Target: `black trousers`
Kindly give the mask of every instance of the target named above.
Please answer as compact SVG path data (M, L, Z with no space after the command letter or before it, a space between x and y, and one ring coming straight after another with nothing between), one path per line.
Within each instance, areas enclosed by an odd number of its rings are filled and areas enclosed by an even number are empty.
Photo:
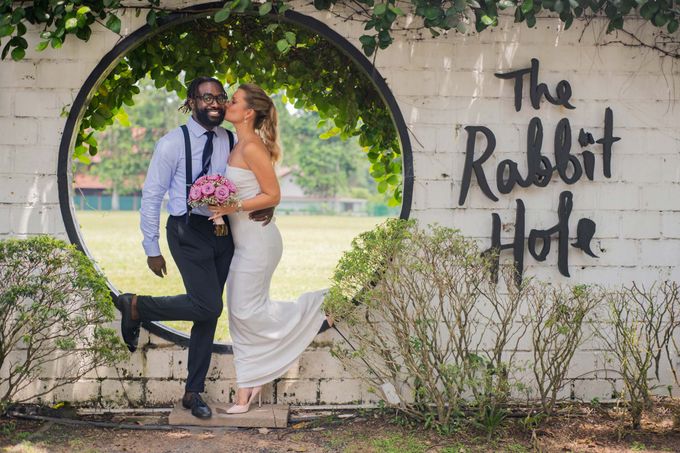
M166 227L168 244L173 258L181 274L187 294L160 297L150 296L138 296L137 305L141 321L193 321L188 356L188 377L186 385L186 392L203 392L205 388L205 380L210 364L212 349L217 321L223 310L223 302L222 297L234 249L232 236L219 237L214 235L213 223L206 217L192 214L187 224L184 217L169 216Z

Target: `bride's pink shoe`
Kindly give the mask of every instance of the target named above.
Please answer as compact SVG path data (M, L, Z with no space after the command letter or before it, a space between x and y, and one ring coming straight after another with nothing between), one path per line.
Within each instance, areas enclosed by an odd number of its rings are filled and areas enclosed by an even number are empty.
M258 400L258 407L261 407L262 404L261 399L261 395L262 385L257 387L253 387L250 395L248 399L246 404L242 405L235 404L229 408L226 412L228 414L240 414L248 412L251 404L257 396Z

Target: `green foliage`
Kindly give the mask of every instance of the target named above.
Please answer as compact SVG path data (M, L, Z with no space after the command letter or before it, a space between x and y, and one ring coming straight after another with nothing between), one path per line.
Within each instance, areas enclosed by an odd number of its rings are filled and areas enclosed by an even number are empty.
M643 412L650 407L652 402L652 391L660 382L659 372L662 359L666 358L677 382L677 368L674 357L670 352L670 347L677 335L677 329L680 324L680 288L677 282L664 281L647 287L633 284L607 294L608 323L597 334L606 350L611 354L611 362L621 378L633 429L640 429Z
M345 195L368 199L372 197L382 200L382 196L375 197L375 183L369 174L365 155L358 143L357 137L351 137L344 141L337 136L320 139L319 135L327 121L319 121L318 112L293 109L282 100L288 101L286 95L273 95L278 110L280 137L284 151L282 166L290 167L296 181L309 195L324 196ZM98 175L102 181L111 182L113 194L127 195L141 190L145 173L156 142L160 137L186 120L186 114L177 111L182 102L175 93L169 93L163 88L157 89L148 78L138 84L141 91L135 98L135 105L125 109L126 116L120 114L112 126L94 134L99 146L98 158L86 168L80 163L78 172Z
M375 193L375 183L369 174L365 155L356 137L350 137L344 140L339 137L340 129L336 127L328 129L328 120L320 120L318 112L296 109L291 111L282 101L289 101L286 95L278 96L274 97L278 112L280 136L284 152L283 165L292 168L296 183L300 185L307 194L318 196L329 196L342 195L368 199Z
M603 292L584 285L578 285L568 288L537 282L532 285L528 295L529 307L526 321L530 324L533 358L532 368L543 414L550 415L554 412L560 391L567 383L567 376L571 362L576 351L583 343L589 316L593 310L604 298Z
M87 172L81 167L89 163L89 172L100 177L102 181L111 183L113 193L123 195L134 193L140 190L156 141L167 132L185 121L186 115L177 111L179 102L177 97L163 89L156 89L151 81L143 80L138 84L141 92L135 99L135 105L127 110L121 110L115 119L114 124L100 132L96 132L93 136L99 148L98 154L102 158L91 164L87 154L79 156L80 163L79 173Z
M475 242L464 238L455 230L438 226L422 229L413 221L391 219L373 230L360 235L339 262L324 307L351 334L353 349L341 344L334 345L333 354L379 394L385 383L392 384L400 401L390 403L426 427L450 435L461 424L470 424L484 430L489 437L500 428L507 415L503 407L513 387L512 376L516 369L514 362L516 343L525 330L518 321L518 311L524 289L509 289L503 296L494 282L488 257L482 256ZM487 331L492 347L485 351L480 347L482 331ZM504 280L513 281L513 273L504 273Z
M680 22L680 11L677 0L450 0L439 2L424 0L411 0L397 5L397 1L354 0L358 7L353 18L364 23L364 29L368 32L359 38L365 54L370 56L378 49L384 49L393 42L392 31L397 20L408 12L422 20L423 25L434 37L449 29L464 33L472 22L478 32L497 25L499 11L514 9L516 22L524 22L530 27L535 26L537 14L544 10L555 13L568 29L575 19L586 16L603 15L609 19L608 32L623 28L624 18L635 13L669 34L677 33ZM27 24L40 25L44 30L36 50L42 51L48 47L59 48L70 34L87 42L92 32L92 25L98 21L115 33L120 33L121 23L119 16L125 8L145 10L147 23L155 27L159 19L176 8L162 6L160 0L146 0L145 4L135 7L123 6L121 0L93 0L84 5L80 0L15 2L4 0L0 5L0 38L7 38L2 51L3 60L9 55L16 60L24 58L28 44L25 38ZM281 15L291 7L283 0L256 2L249 0L227 0L214 15L215 22L223 23L237 14L250 13L258 16ZM276 47L284 54L296 46L297 34L291 31L277 38ZM345 3L337 0L314 0L314 6L320 10L327 10L337 3Z
M398 205L401 199L401 150L390 114L373 85L348 58L330 43L316 34L298 29L291 25L279 24L258 16L238 15L221 25L209 19L198 19L162 32L144 42L125 57L99 87L86 109L76 141L75 156L95 155L98 145L92 130L103 130L111 125L126 105L134 104L133 96L139 93L138 80L150 76L155 86L184 97L187 89L181 80L189 81L200 75L214 75L229 84L255 82L271 93L283 91L297 109L316 111L332 133L344 140L357 136L371 163L371 175L377 182L379 192L391 194L390 205ZM290 48L283 54L277 44L278 38L285 39ZM334 191L322 186L321 191Z
M0 407L3 411L11 401L17 401L17 394L39 376L46 367L58 362L63 369L64 375L42 387L31 397L41 397L56 388L75 381L98 366L113 364L125 357L125 349L115 330L103 326L114 319L114 311L106 281L97 271L90 260L73 246L47 236L39 236L24 240L13 239L0 241L0 281L4 282L0 290L0 365L6 372L0 379Z

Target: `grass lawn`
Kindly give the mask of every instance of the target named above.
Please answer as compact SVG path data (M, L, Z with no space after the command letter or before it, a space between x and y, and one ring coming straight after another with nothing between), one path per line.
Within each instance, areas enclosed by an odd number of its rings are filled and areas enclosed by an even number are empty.
M276 222L282 234L284 246L283 256L272 281L272 298L279 300L293 300L304 292L327 287L334 268L343 252L349 248L352 239L360 233L370 229L386 219L377 217L309 216L277 216ZM164 219L161 225L161 250L168 264L168 275L163 279L156 277L146 266L146 258L141 244L142 236L139 227L139 213L130 211L78 211L77 215L85 245L105 275L119 291L153 295L170 295L184 293L182 280L169 252L165 237ZM216 338L221 341L229 340L226 312L219 323ZM188 332L190 327L189 322L168 322L170 326Z

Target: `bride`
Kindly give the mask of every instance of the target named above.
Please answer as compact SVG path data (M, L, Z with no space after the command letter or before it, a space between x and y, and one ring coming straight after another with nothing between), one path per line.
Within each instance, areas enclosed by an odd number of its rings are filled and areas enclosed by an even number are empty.
M325 291L305 293L296 302L278 302L270 300L269 291L272 276L282 255L282 241L280 233L274 222L264 225L250 220L247 213L276 205L280 202L280 190L274 167L282 154L277 141L277 113L271 98L256 84L244 84L239 87L227 105L225 119L234 125L239 140L228 158L226 177L237 185L239 201L234 206L210 207L214 217L228 215L235 247L227 281L227 301L230 333L233 341L234 363L238 388L235 403L227 413L246 413L255 398L261 398L262 386L283 375L315 337L326 318L321 308Z

